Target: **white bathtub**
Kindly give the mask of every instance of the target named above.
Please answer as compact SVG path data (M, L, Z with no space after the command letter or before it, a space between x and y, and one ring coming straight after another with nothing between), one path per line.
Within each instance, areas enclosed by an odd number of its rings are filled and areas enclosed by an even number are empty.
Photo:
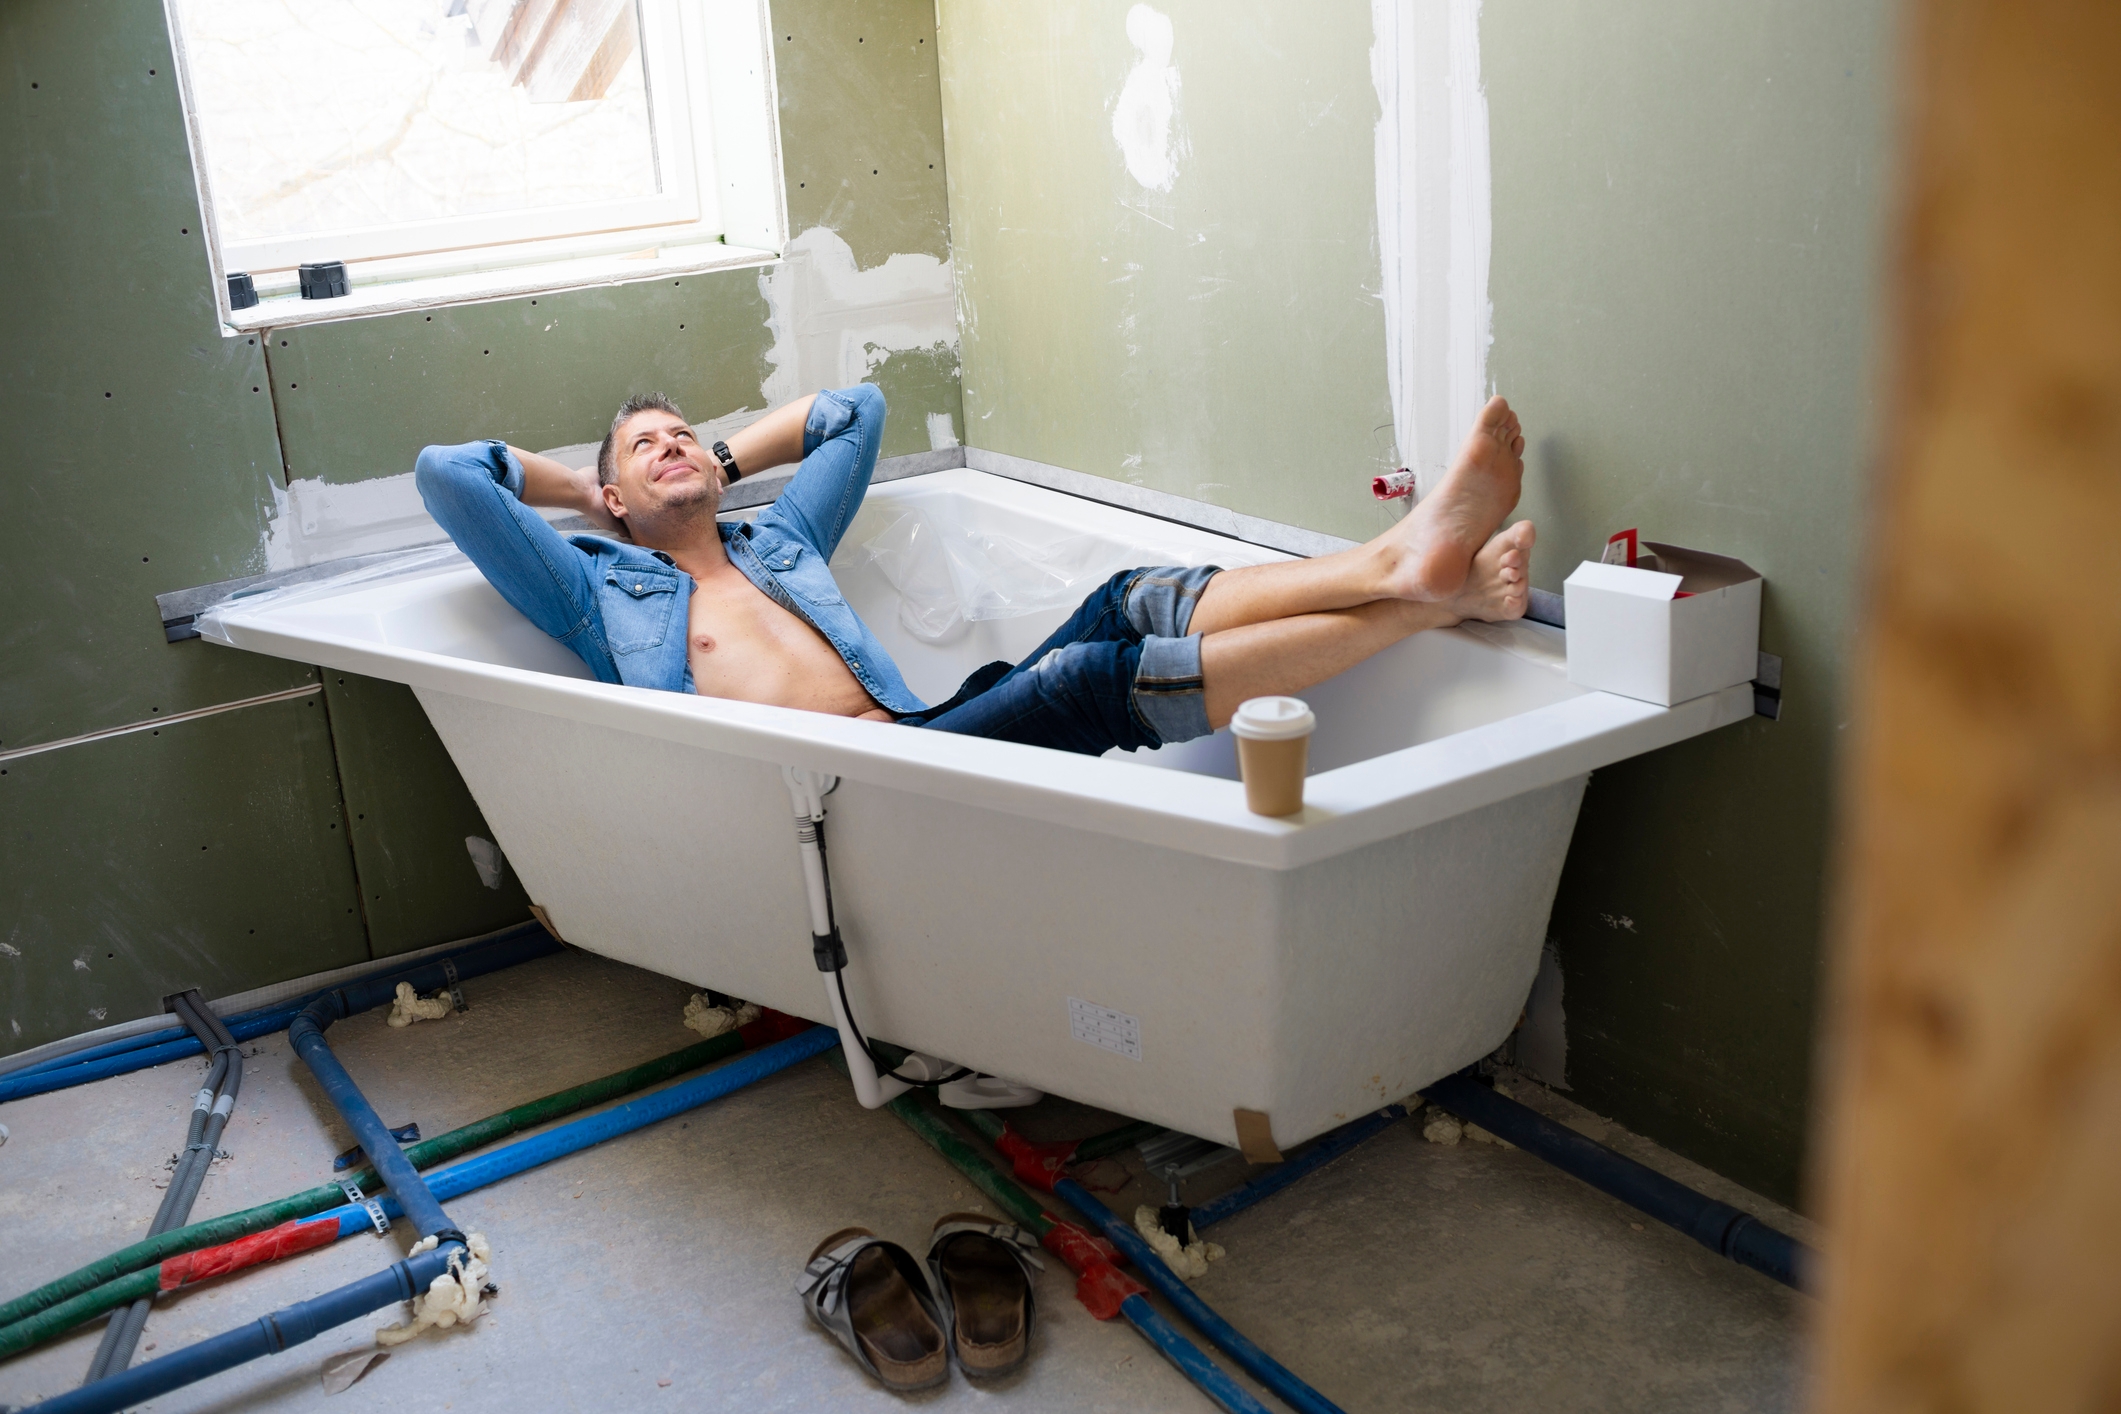
M1227 738L1104 759L748 704L606 685L510 609L460 557L430 550L365 578L234 600L201 617L201 635L224 644L411 684L528 891L572 944L805 1017L829 1020L812 953L783 765L837 774L827 827L855 1017L870 1034L1072 1098L1229 1143L1235 1109L1265 1112L1277 1142L1290 1145L1472 1062L1505 1039L1526 996L1588 772L1750 715L1749 685L1666 709L1572 686L1562 676L1559 633L1532 625L1425 633L1305 695L1320 716L1305 814L1287 823L1247 813ZM1088 533L1157 563L1260 563L1277 551L962 468L877 486L848 548L896 508L938 505L1022 539ZM898 625L896 596L873 565L844 572L841 586L928 700L941 700L979 663L1022 656L1065 612L979 622L948 647L920 643ZM1131 1055L1085 1039L1076 1000L1121 1016L1105 1032Z

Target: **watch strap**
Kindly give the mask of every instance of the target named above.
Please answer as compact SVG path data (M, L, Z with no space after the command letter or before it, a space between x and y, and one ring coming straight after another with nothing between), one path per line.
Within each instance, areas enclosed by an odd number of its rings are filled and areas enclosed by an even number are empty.
M742 475L732 454L724 441L717 440L710 448L724 470L727 482L733 484L740 479Z

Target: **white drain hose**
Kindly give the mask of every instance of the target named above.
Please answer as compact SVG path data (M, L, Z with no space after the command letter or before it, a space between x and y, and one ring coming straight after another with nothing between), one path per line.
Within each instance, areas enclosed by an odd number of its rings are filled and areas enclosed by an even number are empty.
M828 894L829 885L817 828L825 818L824 798L838 785L836 776L784 766L783 773L794 809L813 940L829 939L838 948ZM858 1100L866 1108L877 1109L915 1087L903 1080L878 1074L871 1056L856 1039L857 1031L848 1016L842 993L846 963L842 952L836 969L820 972ZM956 1067L915 1053L899 1066L901 1070L935 1079L948 1074ZM824 944L813 942L822 955Z

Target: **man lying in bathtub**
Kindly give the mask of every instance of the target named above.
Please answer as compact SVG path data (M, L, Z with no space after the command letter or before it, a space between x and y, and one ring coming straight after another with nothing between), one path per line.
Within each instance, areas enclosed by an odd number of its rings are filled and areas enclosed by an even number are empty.
M600 680L930 728L1090 754L1190 740L1225 724L1246 698L1302 691L1416 632L1469 619L1508 620L1525 612L1531 522L1500 527L1519 497L1523 441L1518 421L1501 397L1484 408L1447 478L1396 526L1361 547L1314 559L1233 569L1153 567L1118 573L1088 597L1070 620L1020 665L983 668L949 702L929 707L910 692L891 657L839 594L827 563L865 498L883 432L886 403L873 385L815 394L780 408L710 449L666 398L632 397L619 409L595 467L578 471L496 441L424 449L416 481L430 513L511 604L582 658ZM776 500L747 524L716 521L724 489L737 475L800 460L802 466ZM631 541L556 533L532 507L564 507Z

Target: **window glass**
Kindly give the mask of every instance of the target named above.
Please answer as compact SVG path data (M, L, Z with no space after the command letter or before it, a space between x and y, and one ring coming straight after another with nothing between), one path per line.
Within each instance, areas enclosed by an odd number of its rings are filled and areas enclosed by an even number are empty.
M521 14L554 7L497 0L176 0L195 112L222 243L658 196L655 137L632 0L557 0L561 23L546 26L530 54L521 53Z

